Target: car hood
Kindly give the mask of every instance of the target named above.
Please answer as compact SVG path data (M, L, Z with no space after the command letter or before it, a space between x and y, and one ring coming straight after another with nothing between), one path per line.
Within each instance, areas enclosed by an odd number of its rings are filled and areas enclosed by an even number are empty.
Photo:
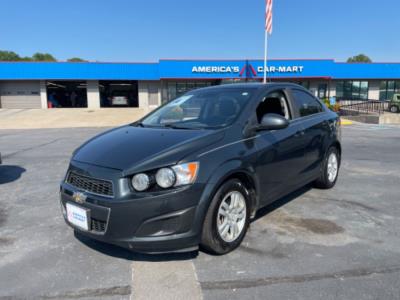
M122 170L125 175L137 172L151 169L176 163L194 151L210 145L220 140L224 135L222 131L204 130L192 130L161 128L149 128L137 127L128 125L111 130L99 135L88 141L75 151L73 158L76 161L104 167Z

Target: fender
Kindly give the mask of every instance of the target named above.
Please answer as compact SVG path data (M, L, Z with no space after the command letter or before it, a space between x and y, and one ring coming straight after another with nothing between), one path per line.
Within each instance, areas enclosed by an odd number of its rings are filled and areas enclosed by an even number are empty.
M254 199L253 198L252 208L259 208L259 199L258 192L260 189L260 184L258 178L254 169L252 165L244 166L241 160L236 159L232 160L226 162L222 165L218 167L209 180L209 183L214 183L215 185L212 195L216 193L216 191L219 187L226 179L230 177L236 173L242 173L248 176L252 181L254 183L255 195L252 195Z
M251 217L254 217L255 213L259 206L259 198L258 194L259 188L259 180L255 175L255 171L251 166L247 167L247 168L243 166L243 161L235 159L228 161L217 167L205 186L205 188L198 205L195 215L194 228L201 231L203 222L209 206L213 197L223 182L230 177L236 173L241 173L245 174L251 178L254 184L255 192L250 195L253 201L251 209Z
M339 117L337 116L336 118L329 120L330 133L325 139L323 143L324 151L323 157L320 164L320 170L321 172L323 166L324 160L329 149L332 145L336 144L339 146L340 156L342 156L341 134L341 130Z

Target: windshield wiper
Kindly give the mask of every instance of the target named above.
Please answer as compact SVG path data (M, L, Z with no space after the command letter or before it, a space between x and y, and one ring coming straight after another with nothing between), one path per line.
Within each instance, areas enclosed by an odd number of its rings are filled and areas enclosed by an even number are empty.
M134 122L130 124L130 126L141 127L147 127L142 123L144 122Z
M165 123L167 124L163 124L162 126L168 128L176 129L193 130L199 129L199 128L183 126L179 125L175 123Z

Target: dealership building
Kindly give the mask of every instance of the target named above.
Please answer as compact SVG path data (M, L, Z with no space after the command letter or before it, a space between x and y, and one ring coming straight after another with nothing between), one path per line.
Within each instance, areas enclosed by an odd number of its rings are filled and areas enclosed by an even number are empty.
M76 63L68 62L0 62L0 108L23 108L86 107L93 109L104 107L130 107L153 108L192 89L214 85L251 81L261 81L264 73L263 60L161 60L155 63L111 63L89 62ZM267 70L268 80L275 82L281 81L298 83L307 88L319 98L334 98L348 100L388 100L396 93L400 93L400 63L342 63L329 59L318 60L288 59L286 60L269 60Z

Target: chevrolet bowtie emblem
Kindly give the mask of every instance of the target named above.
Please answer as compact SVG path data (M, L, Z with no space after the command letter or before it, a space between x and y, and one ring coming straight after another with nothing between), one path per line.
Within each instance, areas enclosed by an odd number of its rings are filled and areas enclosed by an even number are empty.
M84 193L80 192L74 192L72 197L75 202L80 203L84 203L86 201L87 197Z

